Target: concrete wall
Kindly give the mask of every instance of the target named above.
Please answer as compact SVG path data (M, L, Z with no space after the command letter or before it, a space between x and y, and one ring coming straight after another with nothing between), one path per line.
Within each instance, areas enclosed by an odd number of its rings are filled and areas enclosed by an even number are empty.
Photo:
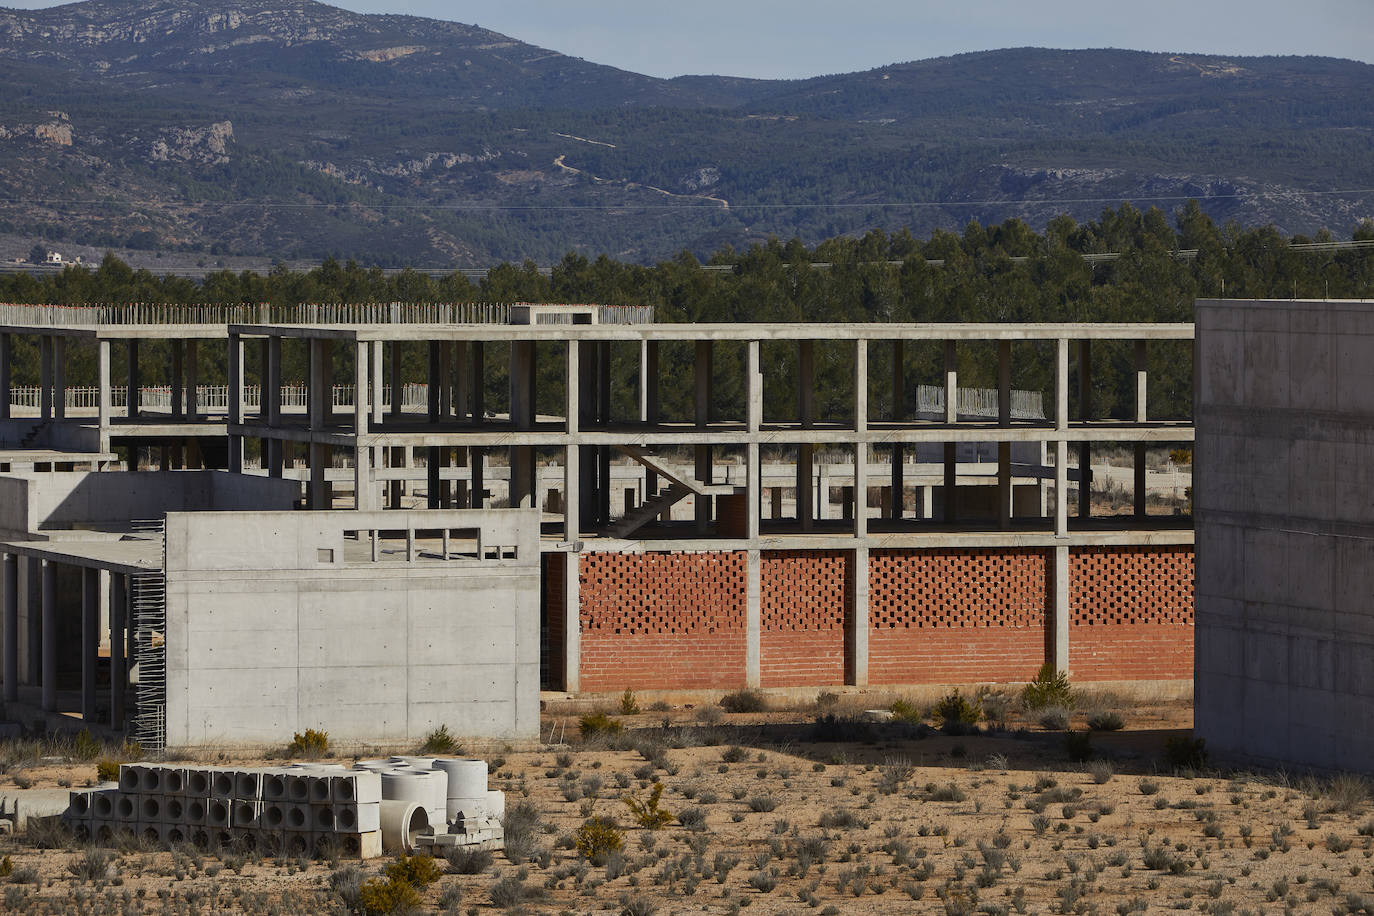
M281 743L307 728L325 729L333 739L408 742L443 724L457 735L526 740L538 735L540 561L537 513L526 510L418 512L173 513L167 519L167 744ZM368 527L480 529L484 545L505 545L503 559L387 556L371 560ZM363 532L356 541L345 532Z
M296 481L230 474L218 471L124 472L58 472L0 476L0 530L24 532L98 524L123 524L132 519L156 519L169 512L200 510L257 510L270 511L290 509L301 489Z
M1197 308L1196 469L1195 502L1197 569L1196 729L1215 754L1264 762L1374 771L1374 474L1374 302L1200 301Z

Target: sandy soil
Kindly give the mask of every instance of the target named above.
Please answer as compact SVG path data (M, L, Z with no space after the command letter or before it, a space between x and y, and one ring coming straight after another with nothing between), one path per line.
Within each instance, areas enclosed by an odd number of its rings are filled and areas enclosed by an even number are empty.
M1013 714L1003 730L955 736L901 723L861 724L841 708L839 726L818 731L815 708L747 715L681 708L618 718L627 729L619 738L492 755L493 785L508 792L508 807L527 802L540 816L527 857L499 854L480 875L446 874L422 891L425 911L480 912L495 908L536 913L910 913L1122 913L1187 909L1216 914L1370 912L1374 904L1374 823L1362 781L1321 781L1274 773L1167 770L1164 742L1191 726L1191 711L1185 705L1119 706L1127 728L1094 735L1088 763L1069 761L1062 732L1040 728L1035 714ZM331 888L331 876L349 863L275 861L194 851L116 850L106 873L78 875L94 855L85 848L38 849L23 837L0 839L14 870L0 881L0 909L17 912L344 913L343 898ZM624 829L624 849L607 864L591 864L572 848L574 831L590 816L613 816ZM646 800L655 781L665 786L660 806L683 820L653 831L635 826L622 796ZM35 785L93 777L93 766L49 765L24 772ZM362 878L378 875L390 859L361 863Z

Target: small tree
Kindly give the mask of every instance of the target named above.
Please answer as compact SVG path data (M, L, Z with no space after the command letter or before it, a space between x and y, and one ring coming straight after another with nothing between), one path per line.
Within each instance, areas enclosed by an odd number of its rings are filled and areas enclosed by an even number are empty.
M41 264L45 262L47 254L47 250L45 246L40 243L36 243L31 249L28 256L28 262L35 264Z

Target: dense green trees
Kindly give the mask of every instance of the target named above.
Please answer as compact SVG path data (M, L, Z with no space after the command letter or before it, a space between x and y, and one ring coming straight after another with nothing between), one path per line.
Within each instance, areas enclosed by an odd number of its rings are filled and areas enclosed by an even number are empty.
M201 283L132 269L110 255L95 269L77 266L40 279L23 273L0 277L0 301L73 304L142 302L211 303L550 301L651 305L661 321L886 322L1188 321L1199 296L1374 298L1374 249L1297 250L1272 227L1217 226L1193 202L1173 215L1121 205L1082 225L1063 215L1038 234L1019 220L991 226L970 223L961 234L939 231L922 241L905 232L831 238L809 251L801 242L776 240L741 251L721 249L705 268L688 252L652 267L570 253L545 274L533 263L498 265L477 283L458 273L437 277L413 271L388 273L330 259L310 272L215 273ZM1186 414L1190 406L1190 355L1162 350L1152 354L1153 403L1159 412ZM1098 403L1108 412L1123 413L1133 401L1128 352L1108 347L1096 376ZM817 358L822 410L843 412L851 376L842 347ZM938 353L914 346L905 355L908 379L915 383L936 380ZM1015 384L1032 389L1048 386L1045 359L1017 360ZM989 359L970 350L962 376L971 384L992 384ZM688 416L691 385L663 384L666 411ZM795 353L766 351L764 371L773 375L794 372ZM690 352L662 355L666 378L690 372ZM1374 221L1355 227L1353 240L1374 241ZM722 378L739 355L724 351L716 356ZM633 373L622 373L625 389L617 403L632 403ZM22 378L30 357L20 351L16 369ZM789 410L785 400L767 404L770 414ZM875 410L884 409L885 392L873 391ZM1114 261L1084 256L1116 252Z

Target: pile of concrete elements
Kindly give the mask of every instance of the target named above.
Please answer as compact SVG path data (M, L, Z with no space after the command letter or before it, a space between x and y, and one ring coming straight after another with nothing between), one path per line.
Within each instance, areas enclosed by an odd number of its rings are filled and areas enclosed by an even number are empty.
M253 849L267 855L311 855L331 847L340 855L364 858L420 850L440 854L449 847L484 844L499 847L503 837L504 792L487 790L487 765L484 760L401 756L358 762L351 770L340 764L303 763L269 768L191 767L170 764L123 764L117 782L71 793L64 819L80 838L109 843L122 831L168 846L189 842L202 848Z

